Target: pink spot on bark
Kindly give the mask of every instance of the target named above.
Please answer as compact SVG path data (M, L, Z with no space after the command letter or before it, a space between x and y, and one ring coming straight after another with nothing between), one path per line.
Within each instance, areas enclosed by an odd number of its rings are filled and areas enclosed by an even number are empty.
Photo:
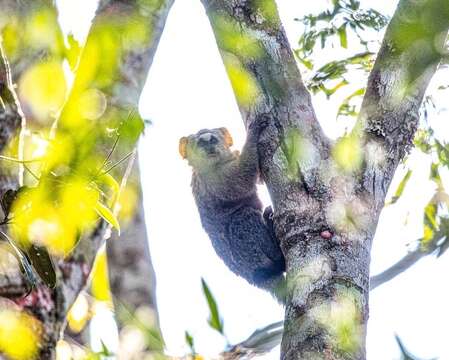
M91 270L89 266L85 263L82 263L81 266L82 271L85 281L89 277L90 271Z
M321 232L320 235L322 238L327 240L331 239L333 235L332 234L329 230L325 230Z
M33 290L26 296L14 299L14 302L21 307L34 307L37 303L37 299L38 299L36 290Z

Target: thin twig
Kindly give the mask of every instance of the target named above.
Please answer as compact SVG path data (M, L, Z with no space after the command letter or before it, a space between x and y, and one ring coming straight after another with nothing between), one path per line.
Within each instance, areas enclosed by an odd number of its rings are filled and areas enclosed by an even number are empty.
M432 253L437 247L432 247L424 252L419 246L418 248L412 251L407 254L401 259L393 265L382 272L370 278L370 291L391 280L405 271L411 267L424 257Z

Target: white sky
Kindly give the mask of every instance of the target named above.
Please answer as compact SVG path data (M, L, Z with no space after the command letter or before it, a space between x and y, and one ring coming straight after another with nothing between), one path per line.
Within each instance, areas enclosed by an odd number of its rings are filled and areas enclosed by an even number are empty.
M222 350L226 342L207 326L208 307L201 292L200 277L205 278L216 298L230 344L241 341L257 328L282 319L284 311L269 295L251 286L231 273L215 254L207 237L201 227L190 189L190 169L177 153L179 137L195 132L200 128L226 126L234 136L238 149L244 140L244 128L210 28L200 1L176 0L165 29L141 101L140 107L143 117L153 121L141 142L140 155L150 248L157 277L157 296L162 329L169 354L181 355L188 351L183 337L186 329L194 336L197 350L204 355L213 355ZM449 320L449 313L446 309L449 299L449 285L445 278L449 268L447 255L438 260L428 257L406 273L372 292L370 302L370 316L368 338L368 360L397 359L399 354L394 338L396 332L413 353L424 358L437 357L442 360L449 359L449 347L446 342ZM428 165L419 154L412 153L412 157L415 171L407 189L399 203L383 212L372 251L372 270L375 274L401 258L406 252L406 245L422 235L422 209L434 192L428 181ZM75 1L60 0L62 20L65 28L74 30L78 34L86 34L86 24L94 8L92 0ZM292 20L324 5L325 1L277 0L292 45L299 38L300 26ZM348 124L335 121L338 101L327 102L323 96L315 96L313 101L323 127L330 136L339 136ZM391 13L397 1L377 0L375 6L384 13ZM444 115L435 120L435 126L447 133ZM322 60L327 61L335 53L327 52ZM398 173L392 191L402 177ZM276 359L279 355L273 354L265 358Z

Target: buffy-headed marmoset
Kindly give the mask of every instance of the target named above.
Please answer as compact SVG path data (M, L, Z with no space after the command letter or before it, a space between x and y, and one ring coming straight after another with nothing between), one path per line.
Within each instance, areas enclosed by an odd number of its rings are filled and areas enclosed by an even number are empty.
M203 227L209 236L217 254L232 271L252 284L269 291L283 302L282 290L284 282L285 260L273 230L271 206L262 212L263 206L257 195L256 185L259 175L258 139L263 125L256 121L248 129L246 142L241 152L231 150L233 139L226 128L204 129L192 135L180 139L179 150L182 157L187 160L193 170L192 189Z

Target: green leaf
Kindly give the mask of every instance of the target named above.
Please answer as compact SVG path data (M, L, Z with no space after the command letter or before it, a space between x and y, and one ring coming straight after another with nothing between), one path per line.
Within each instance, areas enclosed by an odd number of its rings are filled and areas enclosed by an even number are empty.
M437 230L438 232L437 217L437 205L432 199L425 208L424 213L424 233L423 237L421 241L424 247L431 243L435 238Z
M102 349L100 353L97 353L100 355L107 356L111 356L114 354L112 354L104 343L102 339L100 339L101 343Z
M17 191L10 189L4 193L4 194L1 200L1 206L4 213L5 218L7 218L10 212L11 208L13 202L16 198Z
M56 275L53 263L49 254L45 247L33 245L31 245L26 252L31 262L31 264L43 282L50 288L54 288L56 284Z
M103 173L98 179L101 183L105 185L109 189L111 193L111 197L110 206L112 207L114 206L120 191L120 186L119 184L110 173Z
M344 24L338 29L338 33L340 40L340 44L343 48L347 48L348 43L347 38L346 24Z
M106 206L100 202L96 202L95 210L100 217L102 218L118 231L119 235L120 233L120 225L116 217L110 209Z
M144 129L144 122L138 111L130 110L126 119L121 124L119 127L118 132L123 140L129 144L134 144L142 133Z
M13 241L6 233L0 231L0 238L9 243L14 252L12 253L18 262L20 267L20 270L25 279L27 283L31 288L31 289L35 287L37 282L36 278L33 271L31 263L27 256Z
M187 331L185 331L185 340L189 347L191 351L191 354L195 354L196 353L194 344L194 340L191 334Z
M356 116L358 115L358 111L356 111L356 105L351 105L351 101L358 97L361 98L365 93L365 88L360 88L344 99L338 110L337 114L337 118L340 116Z
M429 179L436 183L439 189L443 189L443 185L441 177L439 172L439 168L438 164L432 162L431 167Z
M217 304L211 292L204 279L203 278L201 279L203 292L206 298L208 305L210 313L210 316L208 322L211 327L216 330L221 334L223 335L224 334L223 329L223 322L221 318L219 313Z
M386 205L390 205L394 204L399 200L402 195L407 184L412 174L412 170L408 170L407 172L401 181L396 190L395 193L392 198Z
M67 43L68 45L65 50L65 56L69 64L70 68L72 72L75 72L81 52L82 49L79 43L75 38L73 34L72 35L71 33L67 35Z

